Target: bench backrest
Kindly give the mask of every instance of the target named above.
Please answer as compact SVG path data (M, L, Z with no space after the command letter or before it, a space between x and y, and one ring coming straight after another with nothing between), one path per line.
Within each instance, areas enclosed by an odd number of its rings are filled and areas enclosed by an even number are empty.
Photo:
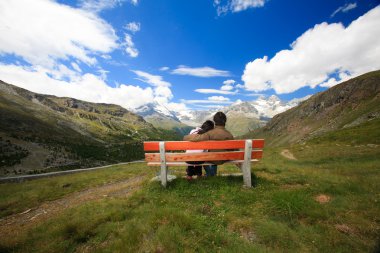
M251 176L251 162L256 161L262 158L264 143L264 139L255 139L253 140L238 140L216 141L191 142L185 141L152 142L144 142L144 150L147 152L156 152L154 153L145 153L145 158L148 165L154 166L161 165L160 181L165 188L167 184L167 166L176 166L182 164L187 161L228 161L240 164L243 174L243 180L246 187L252 187ZM214 152L190 153L184 153L183 150L211 150Z
M244 160L246 140L228 140L224 141L205 141L199 142L177 141L169 141L164 143L165 157L166 162L202 161L239 160ZM262 158L264 143L264 139L254 139L252 142L251 160L257 160ZM160 142L144 142L144 151L149 152L160 152ZM147 162L160 162L160 153L146 153L145 158ZM185 150L207 150L218 151L216 152L192 153L179 153L174 151L183 151ZM231 151L225 151L227 150L233 150Z

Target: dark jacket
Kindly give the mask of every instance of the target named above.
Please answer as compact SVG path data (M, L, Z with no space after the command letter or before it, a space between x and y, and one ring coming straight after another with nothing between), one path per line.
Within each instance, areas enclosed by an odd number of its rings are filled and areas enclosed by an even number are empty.
M234 138L231 133L227 130L226 130L224 126L215 126L215 128L203 134L196 134L188 135L184 136L184 141L192 141L196 142L199 141L218 140L233 140ZM224 163L224 161L212 161L213 164L219 165ZM224 151L222 150L214 150L217 152ZM209 151L213 152L213 149Z
M186 141L192 141L196 142L199 141L218 140L233 140L234 138L231 133L227 130L226 130L224 126L215 126L215 128L203 134L196 134L188 135L184 136L183 140Z

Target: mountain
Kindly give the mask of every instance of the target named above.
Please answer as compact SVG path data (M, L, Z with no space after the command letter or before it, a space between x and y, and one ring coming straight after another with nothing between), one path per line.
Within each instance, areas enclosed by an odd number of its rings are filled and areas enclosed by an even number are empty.
M333 138L340 138L344 137L343 133L347 134L346 139L351 139L354 144L356 141L354 132L360 132L364 129L369 132L363 134L370 136L378 136L377 140L373 138L372 142L379 142L380 136L380 71L374 71L341 83L323 92L314 95L297 106L275 116L270 120L266 126L255 131L245 136L255 138L262 137L267 139L267 144L277 146L289 144L326 136Z
M217 110L193 111L187 112L187 114L177 116L180 120L188 125L197 126L201 125L205 120L212 119L214 114L218 111L223 111L228 117L226 128L235 136L240 136L263 126L275 115L296 106L300 102L307 98L295 99L288 102L281 101L277 96L273 95L268 98L261 96L256 100L252 101L239 101L227 106L221 108Z
M181 138L176 133L156 128L141 117L117 105L92 103L70 98L38 94L0 81L0 174L38 173L44 171L83 167L141 159L143 155L141 142L145 140L177 139Z
M163 105L162 105L157 102L152 102L154 103L149 103L145 105L139 107L135 109L135 113L143 117L155 117L153 116L160 117L165 117L179 122L179 120L176 116L174 112L172 112L167 108Z
M153 102L155 103L150 103L139 107L134 110L135 113L143 117L146 121L150 123L157 128L165 129L168 130L172 130L182 136L188 134L192 128L192 127L180 121L175 112L171 111L163 105L157 102Z
M302 98L298 98L285 102L286 101L281 101L277 96L273 95L268 98L261 96L256 100L251 102L251 103L259 112L261 120L262 119L267 119L267 120L272 118L276 115L285 111L293 107L298 105L301 102L309 98L311 96L307 96Z

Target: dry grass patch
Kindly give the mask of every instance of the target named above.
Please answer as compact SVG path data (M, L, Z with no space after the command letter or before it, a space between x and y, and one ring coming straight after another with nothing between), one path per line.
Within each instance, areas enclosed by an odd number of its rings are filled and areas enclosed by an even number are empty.
M331 201L331 197L327 195L323 194L321 194L317 196L316 195L315 199L318 203L323 204L327 203Z

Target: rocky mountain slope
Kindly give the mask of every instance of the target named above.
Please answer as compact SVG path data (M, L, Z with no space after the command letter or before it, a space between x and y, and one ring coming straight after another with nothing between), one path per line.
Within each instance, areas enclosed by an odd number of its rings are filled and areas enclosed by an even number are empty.
M221 108L217 110L191 111L183 115L176 115L183 123L194 126L202 124L205 120L212 119L213 115L218 111L222 111L227 115L228 119L226 127L234 136L240 136L263 126L275 115L296 106L300 102L309 97L301 99L295 99L289 102L281 101L277 96L273 95L268 98L261 96L257 99L253 101L239 101L227 106Z
M91 103L71 98L64 98L34 93L0 81L0 174L36 173L49 170L76 168L139 159L143 157L142 152L141 142L145 140L176 139L180 138L176 133L156 128L139 116L117 105Z
M360 131L360 126L368 127L378 133L380 132L380 71L374 71L339 84L323 92L314 95L297 106L273 117L265 127L256 130L245 136L255 138L262 137L267 139L267 144L275 146L298 142L326 135L331 132L336 131L351 130ZM350 134L347 138L351 138L354 134ZM355 143L355 138L351 140ZM370 134L377 134L371 132Z
M160 128L168 130L172 130L176 132L182 136L188 134L192 128L191 126L184 124L186 123L181 122L176 113L171 111L163 105L162 105L157 102L153 102L155 103L150 103L139 107L134 110L135 113L143 117L146 121L150 123L157 128Z

